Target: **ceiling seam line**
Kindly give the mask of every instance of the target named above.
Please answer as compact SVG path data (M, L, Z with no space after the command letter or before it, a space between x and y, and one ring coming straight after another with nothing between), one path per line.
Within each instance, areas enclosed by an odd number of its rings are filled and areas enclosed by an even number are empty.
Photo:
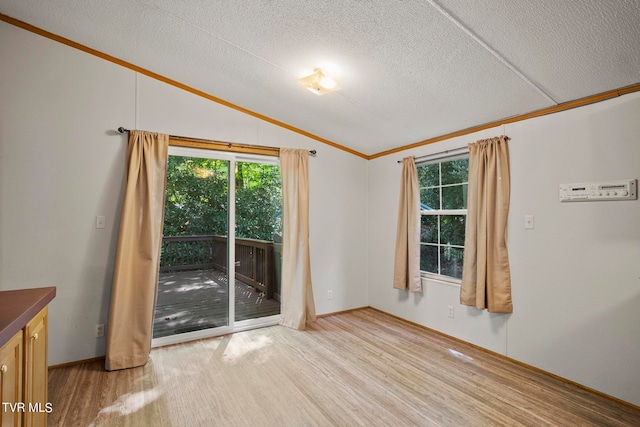
M483 48L511 70L513 72L521 79L549 101L555 105L559 104L541 88L532 81L505 58L459 21L434 0L427 0L428 3L442 15L464 32Z

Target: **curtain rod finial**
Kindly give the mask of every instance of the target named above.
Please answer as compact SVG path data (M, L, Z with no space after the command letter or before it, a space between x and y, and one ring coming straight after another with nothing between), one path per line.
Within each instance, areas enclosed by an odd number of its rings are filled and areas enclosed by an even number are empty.
M119 133L128 133L129 131L130 130L123 127L120 127L117 129Z

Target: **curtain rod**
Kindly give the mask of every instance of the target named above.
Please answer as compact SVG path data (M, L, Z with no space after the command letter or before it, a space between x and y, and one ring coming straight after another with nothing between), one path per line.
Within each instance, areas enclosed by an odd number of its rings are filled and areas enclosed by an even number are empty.
M169 134L169 138L186 141L191 141L205 143L216 143L227 144L230 149L232 146L243 147L271 150L276 150L280 151L278 147L273 147L263 146L248 144L241 144L229 142L203 139L170 135ZM118 132L122 134L125 133L129 133L129 129L122 127L118 127ZM317 154L317 150L309 150L310 155L314 156Z
M416 162L418 160L422 160L432 158L438 158L438 156L449 154L449 153L454 152L460 151L462 155L463 152L468 152L468 147L459 147L461 148L457 148L443 151L430 154L418 157L415 158ZM398 163L402 163L402 159L396 162Z

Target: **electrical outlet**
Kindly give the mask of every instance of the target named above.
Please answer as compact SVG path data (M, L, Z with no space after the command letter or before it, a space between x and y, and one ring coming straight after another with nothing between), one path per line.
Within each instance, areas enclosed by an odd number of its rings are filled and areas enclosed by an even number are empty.
M106 228L106 220L105 216L96 216L96 229L102 229Z
M328 290L327 298L328 300L332 300L333 299L333 295L332 290Z
M453 318L454 318L454 307L452 306L448 306L448 317Z
M96 324L95 329L95 336L96 338L105 336L104 335L104 324Z
M524 226L525 229L534 229L534 215L525 215L525 219Z

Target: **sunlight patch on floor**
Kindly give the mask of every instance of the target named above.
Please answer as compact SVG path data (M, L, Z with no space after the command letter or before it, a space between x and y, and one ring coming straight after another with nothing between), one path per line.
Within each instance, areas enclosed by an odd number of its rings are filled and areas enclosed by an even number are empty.
M140 410L145 406L153 402L162 396L163 392L157 388L133 393L127 393L121 396L111 405L101 410L90 426L95 426L97 421L101 418L102 415L114 414L120 416L128 416Z
M203 282L195 284L185 285L183 285L176 289L176 292L186 292L194 290L211 288L212 287L219 287L215 282L209 281L203 281Z
M455 350L451 349L449 349L449 352L456 357L466 362L470 362L474 360L473 358Z
M254 336L256 335L240 334L233 335L228 344L222 357L222 359L225 363L234 364L239 362L253 353L253 356L257 358L256 362L264 362L269 359L270 352L263 352L257 353L257 350L263 349L269 346L273 341L272 339L264 335Z

